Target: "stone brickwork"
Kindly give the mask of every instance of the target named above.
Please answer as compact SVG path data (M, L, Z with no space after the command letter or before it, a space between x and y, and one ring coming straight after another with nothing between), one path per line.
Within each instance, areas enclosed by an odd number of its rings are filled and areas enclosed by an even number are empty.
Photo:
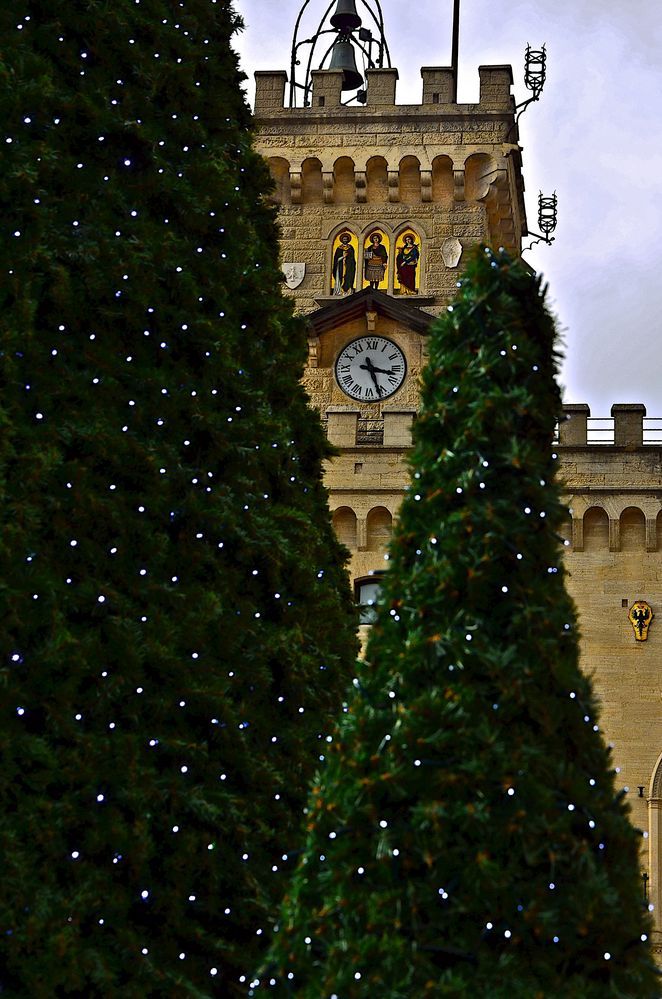
M457 237L463 249L485 241L519 255L522 236L527 234L520 157L511 91L512 72L509 66L480 67L480 99L478 105L451 104L452 76L449 68L422 68L423 102L417 105L395 105L397 70L369 70L366 106L341 106L340 70L314 71L311 108L284 108L285 76L282 72L257 72L255 110L258 129L257 147L270 165L275 184L274 199L280 207L282 260L306 264L305 279L292 293L300 310L307 313L331 295L332 240L341 227L350 227L363 247L363 239L371 226L382 225L392 234L411 224L421 239L420 295L432 299L423 306L434 315L454 292L458 271L444 262L444 241Z

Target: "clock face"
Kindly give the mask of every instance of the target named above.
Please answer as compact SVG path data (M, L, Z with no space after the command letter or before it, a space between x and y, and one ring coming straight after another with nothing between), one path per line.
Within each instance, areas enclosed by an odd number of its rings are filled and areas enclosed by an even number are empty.
M378 402L394 394L403 383L407 370L406 359L401 349L392 341L383 337L366 335L353 340L345 346L338 356L335 365L336 379L341 389L351 398L363 402Z

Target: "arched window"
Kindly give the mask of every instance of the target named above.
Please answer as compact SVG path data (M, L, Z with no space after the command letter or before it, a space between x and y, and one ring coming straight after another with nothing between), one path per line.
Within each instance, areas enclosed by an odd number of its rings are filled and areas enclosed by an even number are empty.
M434 203L449 205L453 203L454 197L454 184L453 165L450 157L444 155L434 158L432 165L432 199Z
M489 193L490 184L494 176L495 166L494 160L489 155L482 153L476 153L468 157L465 163L465 196L467 201L483 200Z
M385 507L375 507L368 514L366 523L367 529L367 551L378 552L385 550L389 542L392 528L392 515Z
M359 609L359 623L365 625L369 625L374 623L377 615L375 607L379 598L381 587L381 578L385 573L378 571L369 576L357 579L354 584L355 599Z
M357 543L357 519L356 515L352 509L348 507L340 507L334 511L332 518L332 524L339 541L350 549L356 549Z
M352 204L355 200L355 188L354 165L353 160L348 157L341 157L334 163L334 175L333 198L335 204Z
M620 539L621 551L625 552L630 551L644 552L646 549L646 526L644 513L638 508L632 507L628 507L621 513L620 522Z
M418 159L414 156L406 156L401 160L399 170L399 194L401 203L416 204L421 204L421 185L420 164Z
M592 507L584 514L584 552L608 551L609 547L609 522L607 513L604 509L596 507Z
M384 204L388 202L388 174L387 161L382 157L375 156L369 159L367 163L366 174L367 187L366 196L367 203L376 204Z
M315 158L309 158L304 161L302 167L302 204L321 204L323 200L323 191L322 168L321 162Z
M291 202L290 179L290 165L286 159L279 157L273 157L268 160L268 164L271 175L274 182L274 190L271 196L272 200L281 205L289 205Z

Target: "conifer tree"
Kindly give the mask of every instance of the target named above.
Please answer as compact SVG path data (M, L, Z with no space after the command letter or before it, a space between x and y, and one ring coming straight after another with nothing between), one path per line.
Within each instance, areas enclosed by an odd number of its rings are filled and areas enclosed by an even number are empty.
M332 532L320 473L326 440L299 384L306 351L305 331L282 295L274 211L263 198L269 182L265 165L252 148L251 122L230 40L239 23L228 0L119 0L78 4L56 0L19 9L3 4L0 79L1 156L0 463L0 759L0 993L20 999L245 995L245 975L258 962L284 882L283 846L295 841L310 782L355 663L355 626L342 550Z
M253 990L305 999L419 999L442 996L499 999L596 999L658 996L657 978L646 941L649 930L638 869L639 835L630 824L598 723L591 683L579 670L574 606L565 591L559 534L566 512L559 501L552 437L561 402L555 380L555 330L539 281L521 265L486 250L469 267L456 300L432 333L413 454L413 477L392 542L381 607L349 710L340 723L320 781L310 800L309 840L289 893L267 970Z

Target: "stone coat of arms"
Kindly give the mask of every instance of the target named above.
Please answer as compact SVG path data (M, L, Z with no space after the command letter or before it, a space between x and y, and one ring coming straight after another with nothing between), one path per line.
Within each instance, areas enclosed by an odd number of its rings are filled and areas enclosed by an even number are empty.
M305 263L285 262L283 265L283 272L287 286L292 290L298 287L302 282L305 275L306 266Z

